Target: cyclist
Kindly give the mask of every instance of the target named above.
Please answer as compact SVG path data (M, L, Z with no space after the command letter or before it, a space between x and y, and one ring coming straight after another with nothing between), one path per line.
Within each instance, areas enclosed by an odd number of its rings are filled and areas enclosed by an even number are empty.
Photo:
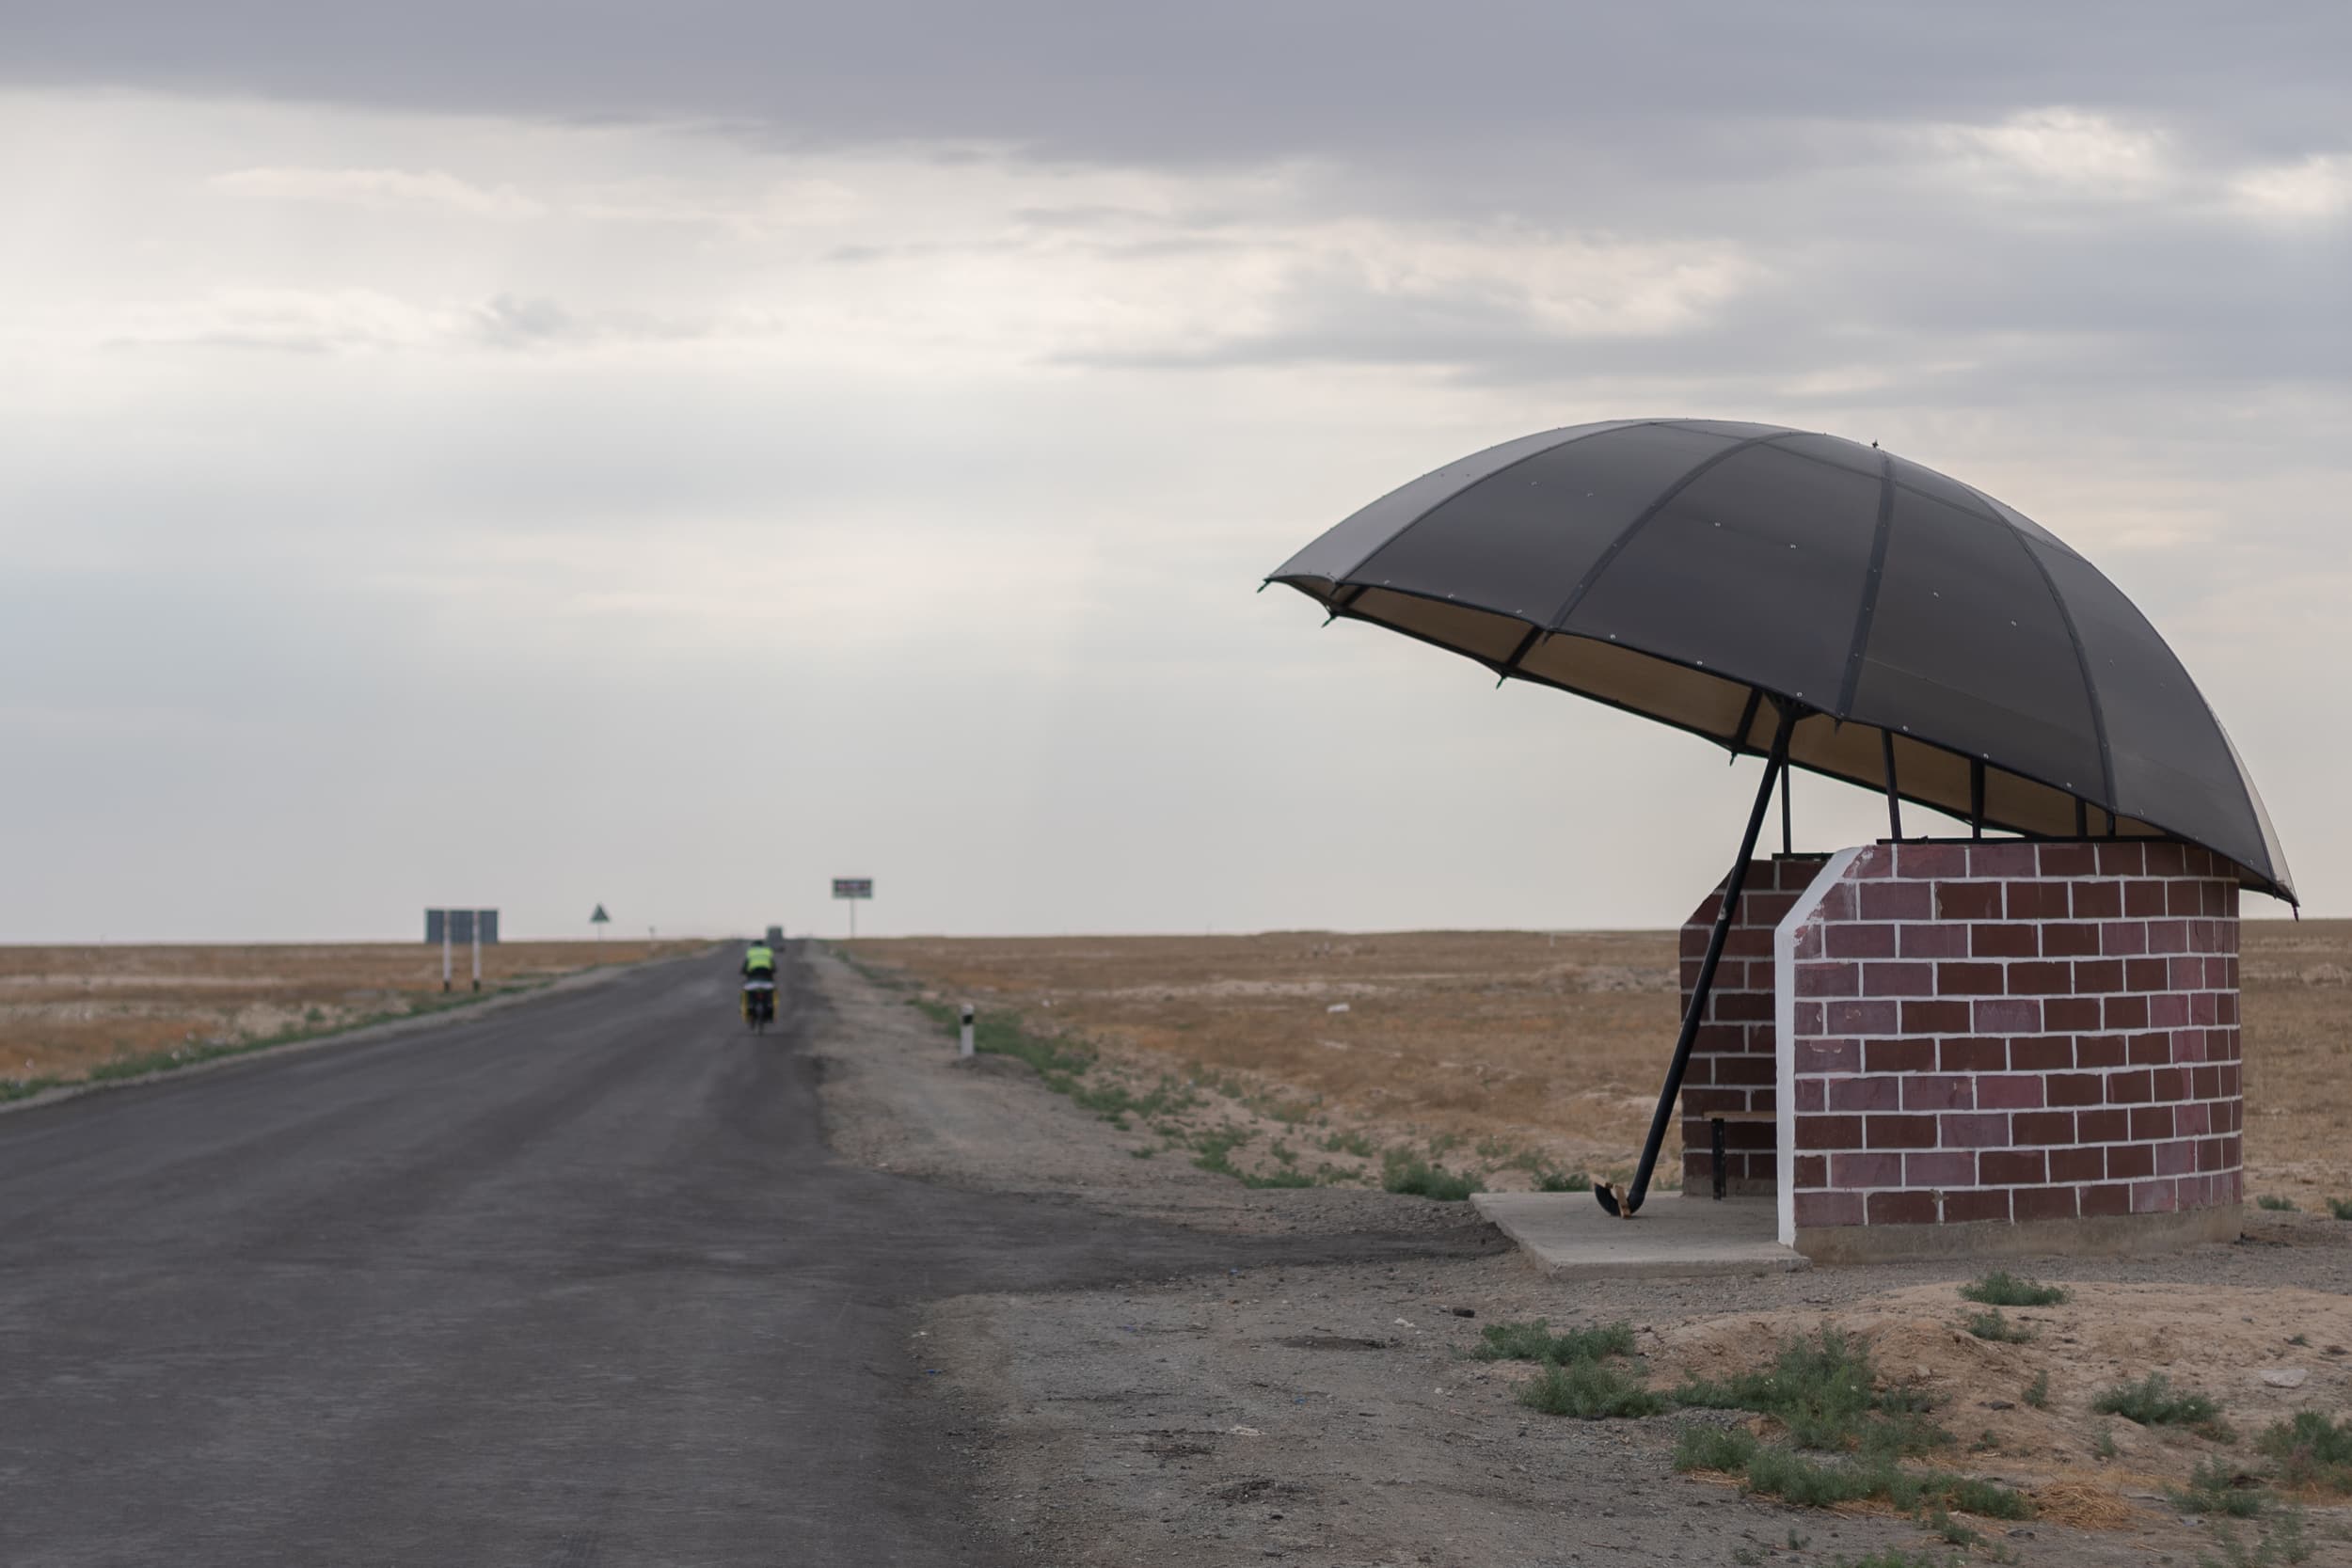
M745 1022L761 1031L774 1017L775 977L775 958L772 949L763 941L755 939L747 944L741 966L742 985L741 1005Z

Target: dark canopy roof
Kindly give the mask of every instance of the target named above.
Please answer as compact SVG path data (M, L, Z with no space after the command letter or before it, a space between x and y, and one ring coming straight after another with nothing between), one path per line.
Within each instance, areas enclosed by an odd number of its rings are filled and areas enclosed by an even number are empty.
M1502 675L1558 686L1754 752L1769 749L1774 722L1756 693L1810 710L1793 733L1792 764L1883 789L1890 753L1900 796L1958 816L2037 835L2171 835L2207 847L2237 865L2245 885L2296 899L2282 855L2258 795L2211 708L2149 621L2090 562L2022 514L1931 469L1843 439L1762 424L1681 420L1616 421L1559 429L1496 446L1409 483L1342 521L1271 575L1344 616L1375 622L1477 659Z

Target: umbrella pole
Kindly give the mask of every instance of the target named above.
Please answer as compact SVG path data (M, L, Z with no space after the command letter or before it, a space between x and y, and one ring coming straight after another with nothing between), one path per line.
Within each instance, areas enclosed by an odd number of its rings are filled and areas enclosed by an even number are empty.
M1781 708L1779 725L1737 859L1731 869L1705 956L1683 1019L1673 1057L1632 1184L1621 1201L1609 1182L1595 1186L1596 1199L1608 1212L1631 1218L1643 1204L1664 1137L1671 1120L1698 1028L1711 996L1711 989L1775 784L1785 768L1797 710L1793 705Z

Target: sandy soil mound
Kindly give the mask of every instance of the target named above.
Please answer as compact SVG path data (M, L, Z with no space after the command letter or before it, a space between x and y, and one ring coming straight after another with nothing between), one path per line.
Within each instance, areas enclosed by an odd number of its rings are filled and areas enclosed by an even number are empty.
M1978 1338L1963 1324L1985 1309L1947 1283L1895 1291L1826 1310L1749 1312L1663 1328L1645 1344L1656 1383L1669 1386L1690 1377L1718 1379L1768 1365L1783 1342L1831 1328L1865 1340L1884 1386L1920 1389L1933 1400L1933 1417L1960 1440L1946 1464L2033 1489L2043 1506L2088 1523L2099 1495L2158 1497L2207 1457L2255 1464L2252 1440L2265 1428L2308 1407L2336 1418L2352 1405L2352 1299L2312 1290L2175 1284L2073 1284L2062 1306L2003 1308L2006 1322L2032 1335L2023 1343L1999 1343ZM2091 1408L2102 1392L2153 1372L2163 1372L2176 1389L2209 1396L2236 1435L2233 1443L2174 1427L2144 1427ZM2026 1397L2038 1379L2047 1379L2042 1408Z

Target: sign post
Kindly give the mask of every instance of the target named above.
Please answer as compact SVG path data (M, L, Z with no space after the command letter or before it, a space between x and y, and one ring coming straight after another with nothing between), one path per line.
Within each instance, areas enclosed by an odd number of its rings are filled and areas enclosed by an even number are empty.
M596 936L600 950L604 933L604 927L609 924L611 918L602 905L597 903L590 918L590 922L596 930Z
M437 943L441 947L442 989L445 993L453 989L453 949L461 935L471 950L472 988L478 993L481 990L483 947L499 943L499 913L497 910L431 908L425 911L426 922L424 939L429 945Z
M855 940L855 913L858 902L871 899L873 895L873 880L869 878L834 878L832 883L833 898L850 901L850 938Z

